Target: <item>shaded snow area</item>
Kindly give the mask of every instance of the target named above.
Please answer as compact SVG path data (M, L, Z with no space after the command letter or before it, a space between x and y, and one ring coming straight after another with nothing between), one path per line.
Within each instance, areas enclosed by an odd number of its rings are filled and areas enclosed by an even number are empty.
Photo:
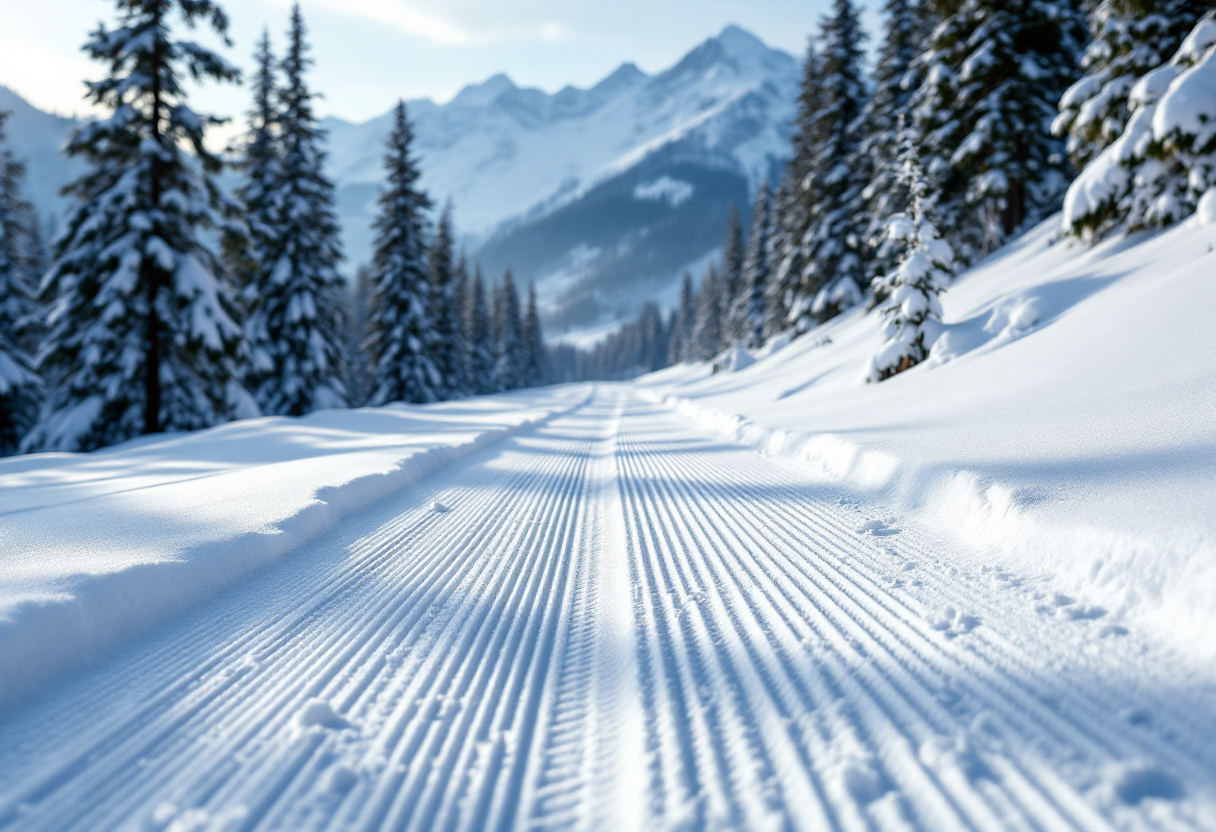
M405 486L511 430L529 426L573 404L574 391L543 397L505 397L427 408L391 407L379 410L324 412L302 419L267 418L242 421L204 432L134 442L95 454L44 454L0 460L0 707L43 684L59 672L175 613L334 525L345 513Z
M927 363L875 385L861 380L881 340L877 316L858 310L758 356L736 351L720 367L677 367L630 384L580 385L421 408L396 407L247 422L83 456L39 455L0 464L0 691L0 830L870 830L1208 830L1216 828L1215 491L1216 369L1209 324L1216 312L1214 227L1197 225L1094 249L1051 243L1046 226L960 278L942 295L945 333Z

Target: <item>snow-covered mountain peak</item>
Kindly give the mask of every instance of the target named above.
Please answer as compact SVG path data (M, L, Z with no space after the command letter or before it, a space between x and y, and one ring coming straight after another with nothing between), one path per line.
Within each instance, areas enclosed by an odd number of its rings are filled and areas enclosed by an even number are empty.
M467 85L451 100L447 106L456 109L487 107L492 104L502 96L520 89L505 73L499 73L481 83Z

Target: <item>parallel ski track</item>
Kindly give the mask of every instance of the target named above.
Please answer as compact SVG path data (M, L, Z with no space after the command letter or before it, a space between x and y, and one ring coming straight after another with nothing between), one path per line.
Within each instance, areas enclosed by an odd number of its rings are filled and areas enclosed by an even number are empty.
M1076 701L1069 689L1023 660L1023 651L986 626L952 642L930 628L925 611L900 599L879 576L880 547L856 533L840 506L810 497L817 490L767 459L708 441L691 441L685 424L663 411L626 420L621 437L621 473L636 580L644 591L637 626L644 635L642 653L652 764L652 810L657 817L689 816L695 828L767 828L777 816L798 828L1030 829L1201 828L1185 808L1158 808L1151 819L1132 813L1103 814L1084 793L1096 774L1123 761L1153 759L1195 784L1208 782L1208 761L1179 751L1178 743L1111 724L1123 701ZM949 577L924 570L931 591L949 586Z
M555 649L567 640L572 608L586 604L590 590L585 559L577 560L586 499L583 477L607 419L596 413L570 416L531 437L515 440L502 456L440 492L451 512L437 515L424 508L411 509L351 546L348 558L322 578L295 582L300 601L288 614L220 644L205 662L168 681L164 691L135 711L122 711L88 731L84 749L35 773L0 796L0 828L27 830L186 828L247 829L506 829L530 807L518 805L525 774L541 717ZM213 625L208 623L141 663L148 672L214 641ZM310 699L329 702L346 725L306 730L291 722ZM561 704L589 698L587 669L570 667L557 694ZM548 755L556 759L570 742L559 720ZM548 789L569 789L551 764L546 775ZM121 679L94 697L120 696Z
M993 585L959 572L929 536L911 527L878 539L855 531L867 514L812 483L796 467L700 434L678 415L606 387L578 411L472 458L360 520L375 529L361 538L340 531L282 562L123 659L66 687L23 732L0 727L0 830L469 830L1059 830L1196 830L1211 816L1210 793L1140 809L1100 799L1103 774L1126 761L1149 761L1191 786L1208 782L1215 762L1205 714L1172 714L1165 694L1092 685L1078 692L1051 669L1066 665L1076 640L1027 646L1002 633L1001 622L1017 612ZM979 626L953 638L932 628L931 615L946 604L979 616ZM313 700L327 702L338 716L318 726L299 723ZM1112 717L1134 706L1158 713L1151 731ZM430 510L432 493L451 511Z

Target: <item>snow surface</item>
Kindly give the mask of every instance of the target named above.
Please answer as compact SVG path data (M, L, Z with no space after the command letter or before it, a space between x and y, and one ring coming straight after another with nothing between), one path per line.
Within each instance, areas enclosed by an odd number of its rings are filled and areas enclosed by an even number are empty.
M393 407L243 422L187 436L156 437L92 455L34 455L0 464L0 829L234 829L993 830L1216 829L1216 611L1216 360L1211 341L1216 228L1194 221L1168 232L1100 245L1052 244L1053 220L963 276L943 294L944 331L926 363L876 385L860 379L880 340L878 316L857 310L800 337L708 366L677 367L631 384L577 385L419 408Z
M822 477L868 499L885 498L952 532L990 563L1055 578L1068 590L1105 606L1110 620L1142 622L1196 663L1216 661L1216 385L1216 356L1209 322L1216 318L1216 229L1195 221L1156 236L1113 241L1094 248L1055 241L1055 221L1050 221L960 278L942 297L946 326L927 363L880 384L863 384L865 364L880 342L878 317L856 308L737 373L710 375L704 366L679 366L645 378L642 385L719 431L812 464Z
M346 519L310 543L19 709L0 711L0 827L13 830L125 829L376 830L488 829L743 830L1211 829L1216 818L1211 667L1189 674L1130 620L1118 624L1090 598L1064 594L1041 576L991 567L893 507L843 494L802 465L772 460L703 430L623 384L566 390L581 406L478 452Z

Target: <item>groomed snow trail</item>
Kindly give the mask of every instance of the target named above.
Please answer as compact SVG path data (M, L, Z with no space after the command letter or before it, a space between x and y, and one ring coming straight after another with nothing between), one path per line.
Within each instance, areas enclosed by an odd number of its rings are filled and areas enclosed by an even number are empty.
M603 386L586 406L533 432L507 441L368 511L177 622L0 720L0 830L495 830L518 829L799 830L1216 829L1216 741L1208 686L1183 684L1143 643L1079 599L1061 598L1037 577L970 569L929 534L812 484L798 469L699 433L678 415L638 399L625 387Z

